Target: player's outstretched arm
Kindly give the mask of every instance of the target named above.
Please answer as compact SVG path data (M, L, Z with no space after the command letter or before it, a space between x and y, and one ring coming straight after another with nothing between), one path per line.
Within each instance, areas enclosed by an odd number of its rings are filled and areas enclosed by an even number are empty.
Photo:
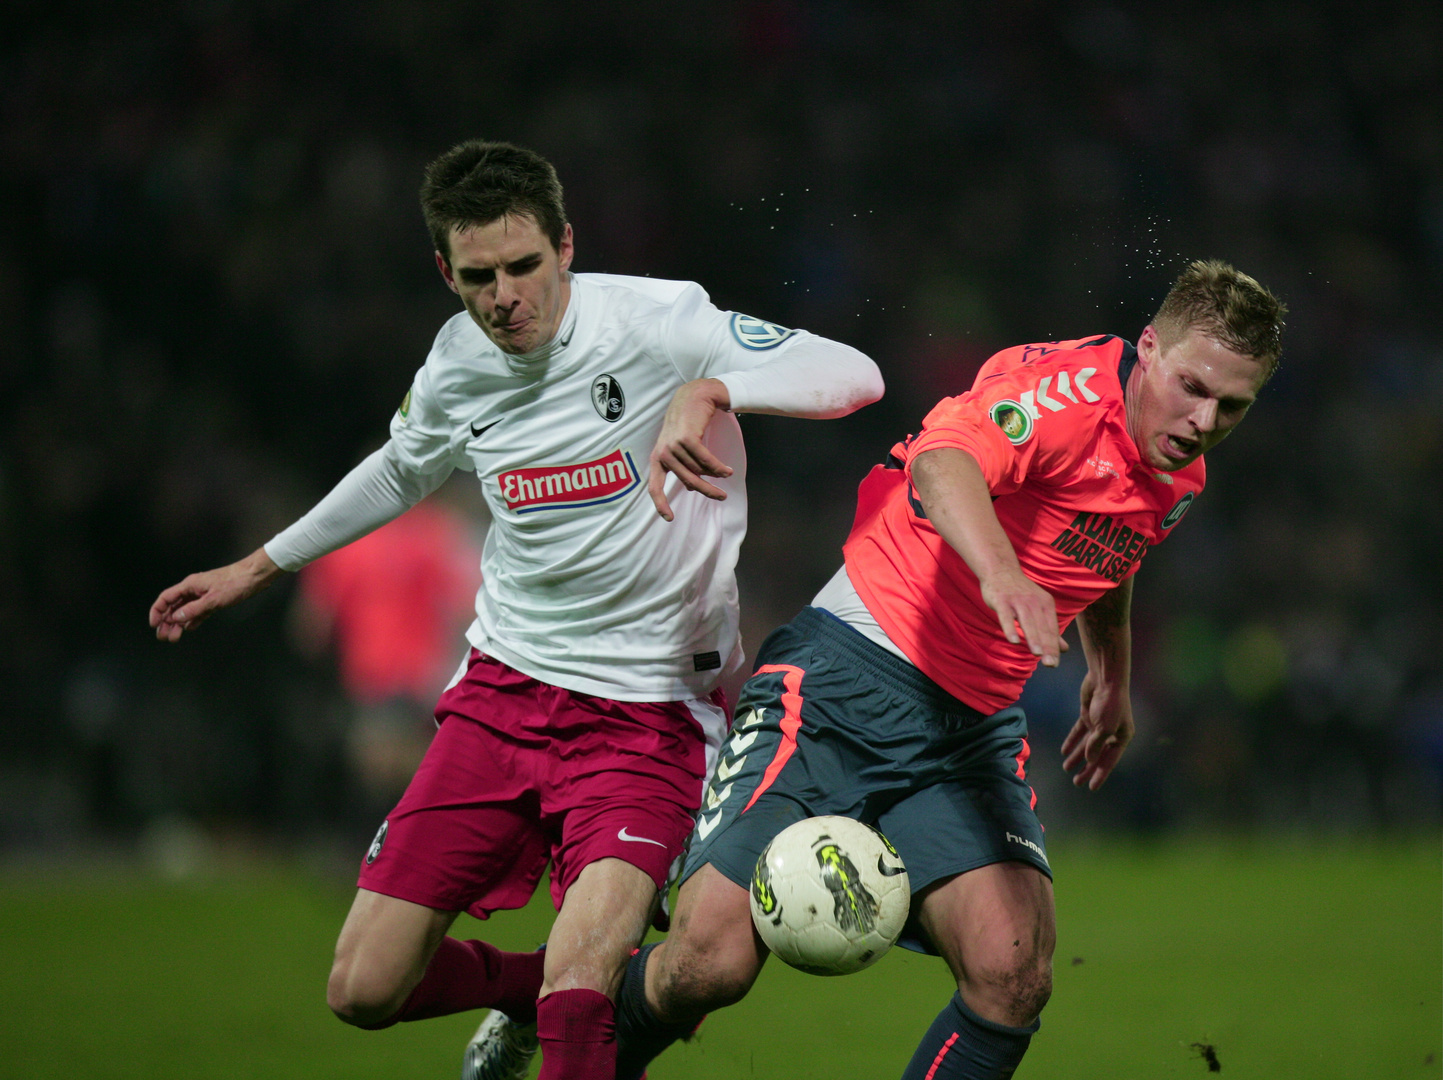
M447 461L430 473L418 473L404 462L392 439L357 465L309 512L245 559L221 568L192 575L161 593L150 610L150 623L160 640L177 641L186 630L195 628L215 611L238 603L269 585L284 572L292 571L371 532L389 522L440 486L452 469Z
M1130 635L1130 606L1133 584L1131 576L1084 609L1077 622L1089 668L1081 689L1080 716L1062 745L1063 769L1073 773L1074 784L1096 790L1105 782L1135 733L1130 697L1131 640Z
M948 544L956 551L978 577L984 599L997 614L1001 628L1010 643L1024 641L1045 666L1055 667L1067 645L1059 633L1054 598L1025 574L992 506L991 494L978 462L964 450L948 447L922 452L912 463L911 476L929 520Z
M267 554L262 547L245 558L221 568L191 575L161 593L150 609L149 622L160 641L178 641L185 631L196 628L215 612L244 600L265 588L284 572Z
M667 472L676 475L686 488L716 500L724 500L727 494L703 478L708 477L729 477L733 470L708 450L703 441L706 430L715 412L730 409L730 396L726 385L717 379L698 379L686 383L677 389L670 403L656 444L650 456L649 493L659 515L668 522L674 520L674 514L664 493L664 483Z

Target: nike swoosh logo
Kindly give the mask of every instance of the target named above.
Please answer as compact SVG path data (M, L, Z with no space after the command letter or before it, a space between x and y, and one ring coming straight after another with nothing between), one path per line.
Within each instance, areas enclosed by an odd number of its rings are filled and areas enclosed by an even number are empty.
M878 856L877 866L879 873L886 877L898 876L907 873L904 866L889 867L885 864L883 855Z
M479 428L474 424L470 425L473 438L479 438L485 432L489 430L501 422L501 420L498 420Z
M568 346L575 332L575 326L573 325L571 332L564 339L560 341L559 346L560 348L564 348Z
M648 838L640 837L628 834L626 827L622 827L619 831L617 835L620 840L631 842L642 842L665 847L663 843Z

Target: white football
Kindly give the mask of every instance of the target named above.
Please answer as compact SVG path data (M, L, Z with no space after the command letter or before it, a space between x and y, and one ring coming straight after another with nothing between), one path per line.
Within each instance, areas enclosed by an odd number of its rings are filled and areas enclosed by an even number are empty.
M858 971L877 961L898 938L908 917L910 901L909 879L898 853L879 831L845 816L821 816L798 821L775 836L758 859L751 883L751 911L754 924L769 949L789 965L816 975L843 975Z

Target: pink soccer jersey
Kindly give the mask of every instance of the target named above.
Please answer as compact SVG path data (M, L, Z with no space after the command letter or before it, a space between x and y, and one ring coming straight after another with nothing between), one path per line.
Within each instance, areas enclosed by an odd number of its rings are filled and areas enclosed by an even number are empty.
M1158 473L1144 462L1127 430L1119 365L1133 347L1118 337L1106 337L1020 346L996 354L982 368L969 392L942 400L924 419L922 432L894 446L887 464L875 467L860 486L856 519L844 549L848 578L889 639L928 676L962 701L988 714L1013 703L1038 662L1025 644L1008 643L971 570L928 522L911 482L911 466L918 454L945 446L964 450L977 460L994 498L993 506L1026 574L1054 596L1060 625L1064 629L1083 608L1136 571L1150 547L1166 537L1204 486L1205 468L1201 458L1176 473Z

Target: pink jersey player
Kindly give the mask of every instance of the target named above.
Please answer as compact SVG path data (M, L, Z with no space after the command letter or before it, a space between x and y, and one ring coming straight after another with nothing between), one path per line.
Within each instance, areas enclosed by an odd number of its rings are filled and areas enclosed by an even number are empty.
M1148 551L1176 526L1204 485L1203 455L1239 425L1278 361L1284 305L1254 280L1221 262L1196 262L1185 270L1134 347L1112 336L1019 346L992 357L970 388L941 401L862 483L843 567L799 616L767 637L739 700L737 720L711 784L683 867L676 932L630 961L620 995L618 1080L637 1080L651 1058L705 1014L745 995L767 958L752 923L749 889L758 857L778 831L805 817L840 814L879 828L901 854L914 892L901 944L945 957L957 987L915 1049L902 1080L1008 1080L1029 1046L1049 996L1055 935L1052 871L1026 768L1030 750L1019 692L1037 664L1057 665L1066 627L1075 620L1087 662L1077 721L1062 744L1063 765L1077 784L1096 790L1109 776L1132 737L1130 602L1135 572ZM850 897L866 884L854 878L837 884Z

